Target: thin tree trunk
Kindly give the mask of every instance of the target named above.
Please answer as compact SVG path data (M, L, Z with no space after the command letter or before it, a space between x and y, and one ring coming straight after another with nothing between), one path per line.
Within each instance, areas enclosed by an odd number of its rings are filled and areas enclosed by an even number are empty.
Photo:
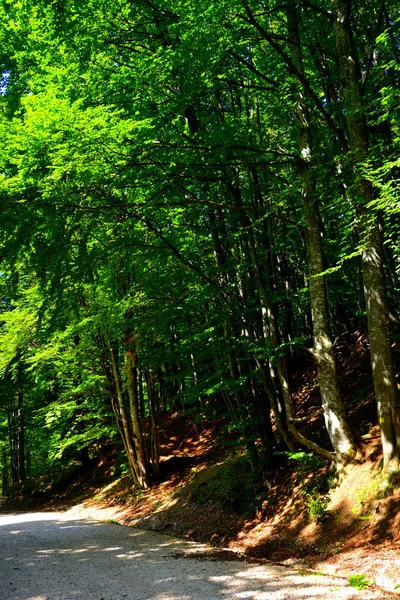
M142 419L145 415L144 397L143 380L143 372L141 368L139 371L138 384L139 406L139 415Z
M149 412L149 424L150 446L150 457L153 473L153 477L157 480L159 477L160 472L159 463L159 449L158 434L156 410L155 399L155 394L153 374L151 370L147 370L146 375L148 392Z
M290 388L286 373L283 357L277 355L274 359L279 382L276 381L275 370L272 361L269 362L269 369L274 391L269 386L264 363L256 358L256 362L260 372L264 390L268 396L276 421L278 430L289 450L294 452L294 446L289 436L286 421L286 406L291 403ZM247 243L246 247L253 270L255 274L261 303L261 311L263 308L264 332L274 348L279 345L280 339L277 321L274 309L270 301L264 284L256 249L252 226L249 216L243 211L239 211L242 230L247 233L246 238ZM239 208L243 208L240 188L235 184L237 176L227 177L226 183L235 204ZM255 338L252 326L246 321L246 329L251 340L255 345ZM283 406L279 401L283 396Z
M133 444L134 444L136 460L136 468L139 486L143 489L149 488L149 477L147 467L147 461L139 412L139 404L137 380L136 353L131 341L125 343L125 370L129 403ZM130 343L130 347L126 346Z
M1 464L2 470L2 493L3 497L8 495L9 487L9 481L8 464L7 453L5 448L4 447L2 454L2 466Z
M23 393L20 389L18 393L17 418L17 436L18 458L17 465L18 463L18 483L23 483L26 478L25 451L25 426L24 422L23 399Z
M15 409L15 400L13 395L8 400L7 406L8 426L8 431L10 454L11 485L14 487L18 484L18 471L17 448L17 437L16 426Z
M121 437L128 460L130 468L131 468L127 444L126 444L124 428L120 413L118 395L116 385L116 381L113 368L110 362L110 357L108 351L108 347L103 335L101 334L97 334L95 340L97 345L100 350L100 358L102 369L107 381L107 385L112 411L115 418L116 424ZM131 469L135 484L137 486L136 475Z
M234 270L230 268L227 260L228 252L225 250L220 233L221 225L224 229L223 215L219 214L217 219L214 211L209 210L208 214L212 236L213 247L216 264L220 271L220 280L221 286L232 285L236 279ZM259 459L258 453L249 422L245 396L242 390L235 389L233 393L235 404L230 411L232 415L237 415L235 424L241 429L244 437L247 451L250 462L254 468ZM236 322L232 315L229 315L224 325L224 336L227 341L227 359L231 380L236 383L240 378L240 374L239 359L231 341L240 336ZM237 289L235 291L236 297L240 297L241 291Z
M162 411L164 412L164 415L167 411L167 399L165 391L164 381L163 374L161 367L160 366L157 370L157 377L159 388L160 407L162 407Z
M123 393L121 377L119 369L119 364L117 350L114 348L110 348L111 360L113 376L114 376L118 412L118 416L121 421L121 425L120 430L132 476L134 481L134 484L140 487L140 471L138 470L134 447L132 443L131 434L128 418L126 412Z

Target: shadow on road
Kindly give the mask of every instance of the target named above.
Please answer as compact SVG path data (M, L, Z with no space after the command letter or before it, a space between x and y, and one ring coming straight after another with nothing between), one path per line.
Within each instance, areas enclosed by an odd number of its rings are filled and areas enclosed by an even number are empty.
M360 597L360 593L348 586L347 581L303 573L277 565L253 565L238 561L213 561L202 558L207 552L207 546L169 537L163 534L129 528L110 523L73 519L62 513L32 513L0 516L0 556L1 560L0 599L5 600L123 600L220 600L244 599L257 600L342 598L347 600ZM362 598L384 598L390 596L366 590Z

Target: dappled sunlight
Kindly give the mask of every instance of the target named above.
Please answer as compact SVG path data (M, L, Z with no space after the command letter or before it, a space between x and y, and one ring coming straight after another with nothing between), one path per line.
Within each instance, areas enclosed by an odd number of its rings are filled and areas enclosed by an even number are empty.
M192 600L192 596L187 596L167 594L168 595L160 594L162 595L157 595L152 598L152 600Z
M91 525L88 525L81 524L77 525L73 525L63 526L59 528L62 529L70 529L77 528L81 529L85 527L91 527Z
M77 549L67 548L68 549L58 550L51 550L53 549L47 550L40 550L39 549L38 554L55 554L53 553L60 554L76 554L86 552L89 550L84 548Z
M139 552L131 552L133 553L124 554L120 554L116 555L117 558L130 559L134 559L139 558L144 556L143 553Z
M16 535L19 534L24 533L24 530L14 530L16 531L11 531L8 533Z
M40 513L35 513L9 514L1 515L0 522L0 526L21 523L27 523L37 521L62 521L63 519L68 520L63 513L49 513L44 512Z
M0 584L0 596L2 600L35 600L39 599L88 600L123 598L146 600L209 600L247 598L253 600L276 600L285 597L295 600L324 597L330 584L325 578L307 574L300 576L296 570L272 564L255 566L238 560L209 560L214 550L208 545L171 538L159 533L135 530L110 524L82 521L83 528L75 527L79 522L71 521L72 527L65 527L66 522L57 515L44 515L45 519L25 515L26 536L9 535L16 531L12 515L1 517L0 550L5 574ZM335 581L335 597L351 600L352 596L346 581Z

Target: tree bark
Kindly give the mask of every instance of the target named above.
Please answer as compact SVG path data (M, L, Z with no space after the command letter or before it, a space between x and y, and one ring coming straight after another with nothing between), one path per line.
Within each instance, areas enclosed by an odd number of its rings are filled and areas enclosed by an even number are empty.
M139 412L139 404L137 380L136 353L132 341L127 341L125 345L125 370L128 394L129 398L130 418L133 444L135 449L136 463L136 468L139 486L143 489L149 488L149 476L147 466L147 461Z
M146 371L146 376L148 393L149 415L149 426L150 448L149 455L150 453L150 460L154 479L158 479L160 474L159 459L159 449L158 434L157 419L155 397L155 390L153 373L150 369Z
M368 132L360 83L359 63L357 51L352 34L350 4L347 0L331 0L334 17L334 29L343 97L346 115L350 149L359 196L358 212L364 249L362 253L362 272L367 314L372 369L385 466L398 466L400 455L400 407L394 372L390 339L389 315L383 266L383 254L379 228L375 215L368 215L367 206L374 198L374 190L372 185L360 172L359 166L366 160L369 147Z
M1 474L2 480L2 493L3 497L8 495L9 485L9 483L8 462L6 450L4 447L2 454L2 476Z
M140 487L140 473L137 467L137 463L135 454L135 450L132 441L128 417L126 412L122 384L119 367L118 354L116 348L110 347L112 370L114 377L118 412L117 416L121 421L121 426L119 427L127 456L130 469L135 485Z
M24 482L26 478L25 450L25 423L23 405L23 393L21 388L18 393L17 416L17 436L18 458L18 483L20 484Z
M309 282L314 344L313 353L318 365L318 379L322 400L322 406L326 427L339 465L346 464L356 456L356 447L353 435L346 416L344 405L341 398L338 383L334 352L330 336L329 317L325 277L320 274L324 271L324 257L322 245L322 231L315 182L312 170L312 137L310 125L310 117L304 90L300 88L295 91L296 107L296 115L299 131L299 147L301 158L300 174L306 231L306 243L309 271ZM296 4L291 1L287 10L290 58L299 73L303 73L303 61L300 42Z

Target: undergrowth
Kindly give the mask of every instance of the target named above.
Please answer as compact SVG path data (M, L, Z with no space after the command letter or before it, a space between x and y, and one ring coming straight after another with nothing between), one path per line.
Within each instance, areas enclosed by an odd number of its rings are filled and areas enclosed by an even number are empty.
M348 580L350 586L355 588L358 590L362 590L367 588L370 587L371 583L364 575L360 574L357 574L350 576Z
M251 468L248 458L244 455L234 454L222 462L206 468L195 474L190 483L178 492L179 497L183 496L191 503L200 505L217 504L234 512L239 515L250 516L254 515L268 498L268 493L272 486L266 475ZM308 509L310 517L320 522L326 517L327 495L329 489L330 481L325 462L316 456L304 452L288 453L277 453L276 458L284 457L286 465L285 472L295 470L297 481L300 485L300 492L304 498L304 502ZM293 460L297 465L292 465Z
M300 486L300 493L304 498L308 511L309 517L318 522L323 522L327 517L328 493L333 481L332 475L326 467L326 462L319 457L311 453L300 451L298 452L285 452L289 462L296 463L296 474L297 482Z
M195 474L192 480L185 489L185 494L192 503L201 505L210 504L218 504L240 515L250 516L256 512L262 498L262 485L256 473L251 467L248 458L244 455L233 455L221 463L214 465Z

